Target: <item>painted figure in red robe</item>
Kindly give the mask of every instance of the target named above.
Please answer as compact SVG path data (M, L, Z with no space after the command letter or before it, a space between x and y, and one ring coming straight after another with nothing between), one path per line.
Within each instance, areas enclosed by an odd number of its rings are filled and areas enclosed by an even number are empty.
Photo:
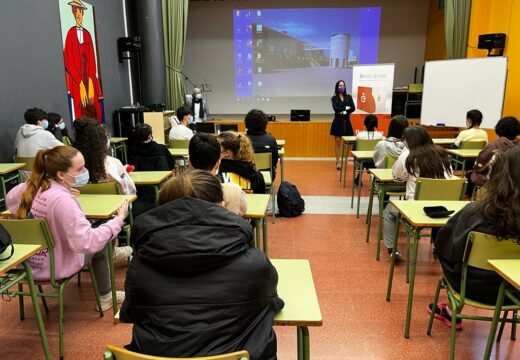
M82 26L84 11L88 8L79 0L73 0L68 3L71 7L76 22L75 26L71 27L67 33L64 49L64 60L66 72L66 77L67 89L70 95L72 112L72 120L82 116L87 116L101 120L103 115L100 101L102 98L101 87L96 70L97 66L94 52L95 48L89 31Z

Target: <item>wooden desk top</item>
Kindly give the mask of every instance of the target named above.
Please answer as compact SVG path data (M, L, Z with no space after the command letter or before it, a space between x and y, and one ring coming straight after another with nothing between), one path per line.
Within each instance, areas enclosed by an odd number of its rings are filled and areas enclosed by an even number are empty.
M185 157L189 156L189 152L188 148L181 149L177 148L169 148L170 153L174 156L180 156Z
M354 158L363 160L366 159L372 159L373 157L374 151L352 151L351 153Z
M274 325L285 326L322 326L322 316L315 289L310 265L308 260L292 259L271 259L272 264L274 265L277 271L279 279L277 290L279 296L285 301L285 308L275 315ZM113 319L115 324L120 323L119 310Z
M462 158L477 158L477 157L481 150L471 149L447 149L448 153L455 155Z
M260 219L266 216L267 209L270 199L270 194L246 194L247 206L247 213L243 215L244 218L253 219Z
M265 185L267 186L271 186L272 184L271 172L266 170L267 171L260 171L264 179Z
M448 145L455 144L455 138L433 138L433 143L437 145Z
M509 283L517 289L520 290L520 259L502 259L500 260L488 260L488 262L495 270L495 271Z
M367 170L375 177L378 182L385 183L389 183L394 182L392 171L392 169L384 169L374 168ZM403 183L404 186L407 183Z
M314 284L309 261L301 259L271 259L272 264L274 265L279 275L278 289L278 295L282 298L285 303L285 307L275 315L274 325L303 326L322 326L322 316Z
M126 198L130 203L137 199L137 195L107 195L87 194L83 194L77 197L85 215L89 219L107 219L116 213L119 206Z
M277 145L281 147L284 147L285 145L285 140L276 140Z
M0 175L4 175L22 168L27 164L23 163L0 163Z
M282 148L278 150L279 157L280 156L284 156L285 154L285 148Z
M15 268L21 264L29 258L37 253L42 249L42 245L36 245L14 244L14 251L13 256L9 259L4 261L0 261L0 276L11 270Z
M124 137L111 137L110 140L110 144L117 144L128 140L128 138Z
M129 174L132 179L136 185L158 185L165 181L172 175L172 171L134 171Z
M414 227L442 227L448 221L450 217L440 218L430 218L424 213L423 208L427 206L444 206L449 210L455 210L455 213L471 202L467 201L446 201L440 200L436 201L410 200L391 200L391 202L398 210L405 219Z
M345 142L351 143L355 143L356 139L356 136L342 136L342 140Z

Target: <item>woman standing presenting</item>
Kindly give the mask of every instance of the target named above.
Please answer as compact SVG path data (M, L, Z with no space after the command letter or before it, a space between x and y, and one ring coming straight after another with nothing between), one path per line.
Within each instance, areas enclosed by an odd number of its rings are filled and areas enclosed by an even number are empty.
M335 136L335 145L336 167L339 171L341 169L340 154L341 136L353 136L353 131L350 119L350 114L355 111L355 105L351 96L346 93L346 88L344 80L339 80L336 84L334 94L331 100L335 115L331 126L330 135Z

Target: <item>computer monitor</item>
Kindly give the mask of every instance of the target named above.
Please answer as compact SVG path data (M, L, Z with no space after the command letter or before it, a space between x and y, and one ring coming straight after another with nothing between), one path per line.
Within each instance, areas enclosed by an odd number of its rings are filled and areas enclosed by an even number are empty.
M292 109L290 115L290 120L293 121L310 121L310 110L296 110Z
M216 132L216 130L215 123L209 122L203 123L205 122L200 122L195 124L197 134L198 133L202 133L215 134Z
M231 131L238 132L238 125L236 124L220 124L219 127L219 131L222 132L227 131Z

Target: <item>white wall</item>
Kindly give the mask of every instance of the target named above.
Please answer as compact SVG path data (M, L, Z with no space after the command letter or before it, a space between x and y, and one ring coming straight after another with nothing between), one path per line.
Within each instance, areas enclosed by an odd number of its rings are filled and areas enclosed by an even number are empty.
M244 114L254 106L250 103L236 102L234 78L233 9L300 8L314 8L319 7L328 8L381 6L379 54L378 58L380 63L396 63L395 86L404 86L413 81L415 67L418 67L418 82L424 61L428 4L427 0L303 0L296 1L282 0L252 0L243 2L237 1L212 1L190 2L189 7L184 71L196 85L201 84L204 79L212 85L213 92L207 94L208 104L212 114ZM283 101L262 102L254 105L268 113L287 114L293 108L311 109L311 114L332 113L329 97L291 98L290 103ZM191 85L187 82L187 92L191 91ZM331 84L331 95L335 84Z

